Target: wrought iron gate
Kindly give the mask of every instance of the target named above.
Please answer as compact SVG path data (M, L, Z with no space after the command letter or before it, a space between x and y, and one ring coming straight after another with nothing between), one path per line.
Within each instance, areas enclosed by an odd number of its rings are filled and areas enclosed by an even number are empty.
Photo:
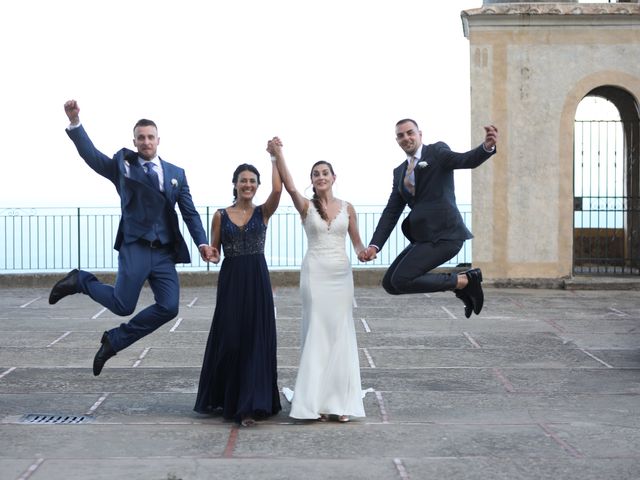
M574 158L574 274L640 275L640 188L638 136L638 122L619 121L575 121L574 134L575 145Z

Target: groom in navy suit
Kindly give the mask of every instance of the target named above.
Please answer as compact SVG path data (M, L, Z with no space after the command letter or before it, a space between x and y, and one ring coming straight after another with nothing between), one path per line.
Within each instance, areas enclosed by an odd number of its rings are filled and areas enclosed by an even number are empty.
M452 152L445 142L422 145L422 133L414 119L402 119L396 123L396 141L406 155L406 159L394 169L392 191L368 247L358 254L361 261L372 260L384 245L407 204L411 210L402 224L402 231L410 242L390 266L383 279L383 288L392 295L452 290L465 304L465 316L469 318L472 312L479 314L483 306L484 296L481 285L482 275L480 269L475 268L459 274L430 272L434 269L454 257L462 248L464 241L473 237L465 225L456 204L454 181L454 170L476 168L494 154L498 136L497 128L493 125L485 127L485 138L483 144L465 153Z
M127 322L104 333L93 363L93 374L99 375L106 361L120 351L172 319L178 314L179 300L179 281L175 263L190 263L189 250L180 232L175 208L176 202L191 235L198 247L203 260L209 261L214 253L209 245L200 217L194 206L184 170L159 158L156 151L160 141L155 123L144 118L135 124L133 142L137 152L124 148L110 158L96 149L80 123L78 103L74 100L65 102L64 108L70 122L67 133L76 146L79 154L93 170L113 183L120 197L121 217L114 248L119 252L117 278L114 286L103 284L91 273L75 269L55 284L50 293L49 303L54 304L69 294L84 293L117 315L126 316L134 312L144 281L148 282L154 294L155 303L139 312Z

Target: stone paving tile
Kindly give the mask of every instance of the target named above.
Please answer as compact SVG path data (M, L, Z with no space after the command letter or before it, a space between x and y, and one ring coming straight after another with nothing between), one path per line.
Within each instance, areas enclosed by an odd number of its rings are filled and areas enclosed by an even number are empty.
M42 393L38 392L32 393L19 392L17 393L4 393L0 394L0 411L4 417L2 423L15 423L23 416L29 414L56 415L58 414L82 416L87 414L91 407L103 394L101 393L76 393L72 395L65 393Z
M638 435L638 425L629 426L624 425L582 421L569 424L552 425L550 428L560 441L570 445L575 451L574 455L592 458L634 458L640 462L640 439Z
M93 349L64 349L64 355L57 354L54 349L38 348L12 347L3 347L0 351L0 365L13 365L18 364L22 367L35 367L46 368L50 363L52 357L56 357L58 366L63 367L77 367L90 366L97 347ZM117 360L121 360L120 356Z
M602 394L521 394L505 392L501 393L465 393L426 391L393 392L384 392L382 396L388 420L393 423L419 421L438 423L451 423L524 424L584 422L617 423L631 427L640 428L640 405L637 395L611 394L604 399Z
M76 331L91 332L95 333L99 340L99 335L106 330L118 325L123 321L120 318L108 319L104 317L97 319L91 319L91 315L98 312L93 312L84 317L79 316L73 317L64 316L64 314L58 313L54 316L45 316L31 315L27 317L20 318L14 317L0 320L3 329L14 331L37 331L41 332L46 331Z
M90 349L95 353L98 349L102 332L90 332L78 330L57 330L55 331L36 331L8 332L0 337L0 347L17 348L44 348L58 352L62 355L66 350L81 349ZM192 348L196 351L199 347L203 352L206 345L208 333L200 332L167 332L166 336L158 332L150 338L141 340L135 344L135 348L142 350L147 347L160 348Z
M169 370L158 368L137 369L133 368L109 368L108 374L106 368L99 377L94 377L91 371L91 365L86 368L17 368L0 380L0 393L24 393L28 392L65 393L71 394L82 393L159 391L170 392L196 392L200 368L175 367Z
M640 394L640 369L609 369L605 367L592 369L540 370L525 370L514 368L505 368L500 371L502 375L515 392L544 393L571 393L575 394L597 392L608 394Z
M552 320L554 328L562 335L569 337L574 334L579 334L583 332L589 332L592 334L631 333L638 332L638 321L640 317L610 318L598 318L581 316L573 319L563 319L557 318Z
M552 458L566 455L542 430L533 425L455 425L419 424L415 423L399 425L386 424L367 424L352 420L348 425L342 425L338 428L330 422L323 424L314 422L289 428L269 426L271 430L278 428L278 436L269 436L270 431L265 429L242 430L242 439L236 447L235 455L239 457L279 457L286 456L324 458L350 458L390 456L422 457L499 456L506 451L515 456L548 457ZM265 451L263 443L265 436L269 437L269 450Z
M377 332L373 333L359 333L357 337L359 348L385 348L385 347L398 349L411 348L427 348L452 349L473 348L468 339L464 334L459 332L452 334L434 333L430 334L422 333L405 333L385 334Z
M501 317L491 316L488 312L485 316L483 311L483 317L481 322L475 317L466 320L460 311L456 319L442 317L416 320L416 319L409 320L404 318L399 319L386 317L365 317L372 331L376 333L391 334L401 331L405 332L412 331L418 334L450 334L472 331L477 333L486 332L511 332L526 333L557 332L557 328L553 325L543 321L534 319L526 320L509 317Z
M628 349L636 351L640 350L640 331L637 332L628 332L586 333L573 333L561 336L566 338L566 341L571 341L578 347L583 348L601 350L626 350Z
M91 472L91 480L136 479L173 480L283 480L294 479L317 480L369 480L373 478L397 478L397 471L392 458L343 460L327 459L318 460L313 458L292 460L288 458L284 459L244 458L240 459L228 458L163 458L159 457L147 462L132 462L130 458L101 460L65 459L60 460L52 459L43 463L36 476L50 480L68 480L69 472ZM28 467L28 463L24 462L22 471ZM0 459L0 472L4 468Z
M524 368L545 368L550 369L583 367L588 368L603 367L600 363L577 349L563 348L524 350L494 348L490 349L475 349L471 347L464 349L405 349L397 350L378 347L367 349L376 366L382 368L397 368L403 366L407 368L429 368L436 367L459 368L487 368L492 367L499 368L503 367Z
M25 454L25 446L32 455L36 453L48 458L63 458L148 457L164 457L173 456L178 452L190 452L190 456L222 456L229 433L229 426L214 427L204 424L172 424L170 428L161 424L127 424L126 427L120 424L108 424L91 423L82 425L58 425L53 428L49 425L3 425L4 434L0 439L0 450L3 456L17 458Z
M608 365L617 368L633 368L640 372L640 348L634 348L632 349L625 349L605 350L591 349L588 351Z
M485 480L489 479L504 480L552 479L573 480L630 480L637 478L638 464L638 459L608 459L604 460L565 458L474 458L459 458L425 459L411 458L405 460L406 469L413 474L411 478L426 479L446 479Z
M9 459L5 458L0 458L0 472L4 476L1 478L12 479L10 480L17 479L24 476L25 472L28 472L31 466L37 462L40 466L44 460L31 457L32 458L13 458Z
M531 350L537 350L560 349L565 347L565 341L556 332L530 332L526 333L520 332L490 332L484 331L476 333L473 329L466 333L468 341L470 336L479 347L484 349L488 348L520 351L524 349Z
M438 391L474 393L501 393L506 390L498 374L492 369L470 368L466 369L458 368L433 368L409 369L405 367L401 369L362 369L362 388L373 388L378 391L396 391L400 392L415 391Z

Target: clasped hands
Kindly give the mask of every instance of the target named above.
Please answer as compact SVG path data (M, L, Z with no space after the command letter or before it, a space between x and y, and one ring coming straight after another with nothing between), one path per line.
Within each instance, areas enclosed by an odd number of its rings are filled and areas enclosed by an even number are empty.
M220 260L220 253L218 249L214 247L207 245L202 245L198 247L202 259L206 262L211 262L217 264Z
M360 251L357 256L359 261L363 262L367 262L372 260L376 258L377 256L377 251L375 247L371 246L368 247Z
M274 157L282 151L283 144L280 138L276 136L267 142L267 147L266 149L269 154L273 157Z

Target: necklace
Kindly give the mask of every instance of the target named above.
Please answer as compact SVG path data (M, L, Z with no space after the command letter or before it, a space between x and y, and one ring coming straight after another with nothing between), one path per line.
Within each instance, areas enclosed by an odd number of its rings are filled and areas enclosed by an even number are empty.
M250 210L252 210L252 205L246 206L248 207L241 207L240 205L236 204L237 208L241 211L243 215L243 219L245 218Z

